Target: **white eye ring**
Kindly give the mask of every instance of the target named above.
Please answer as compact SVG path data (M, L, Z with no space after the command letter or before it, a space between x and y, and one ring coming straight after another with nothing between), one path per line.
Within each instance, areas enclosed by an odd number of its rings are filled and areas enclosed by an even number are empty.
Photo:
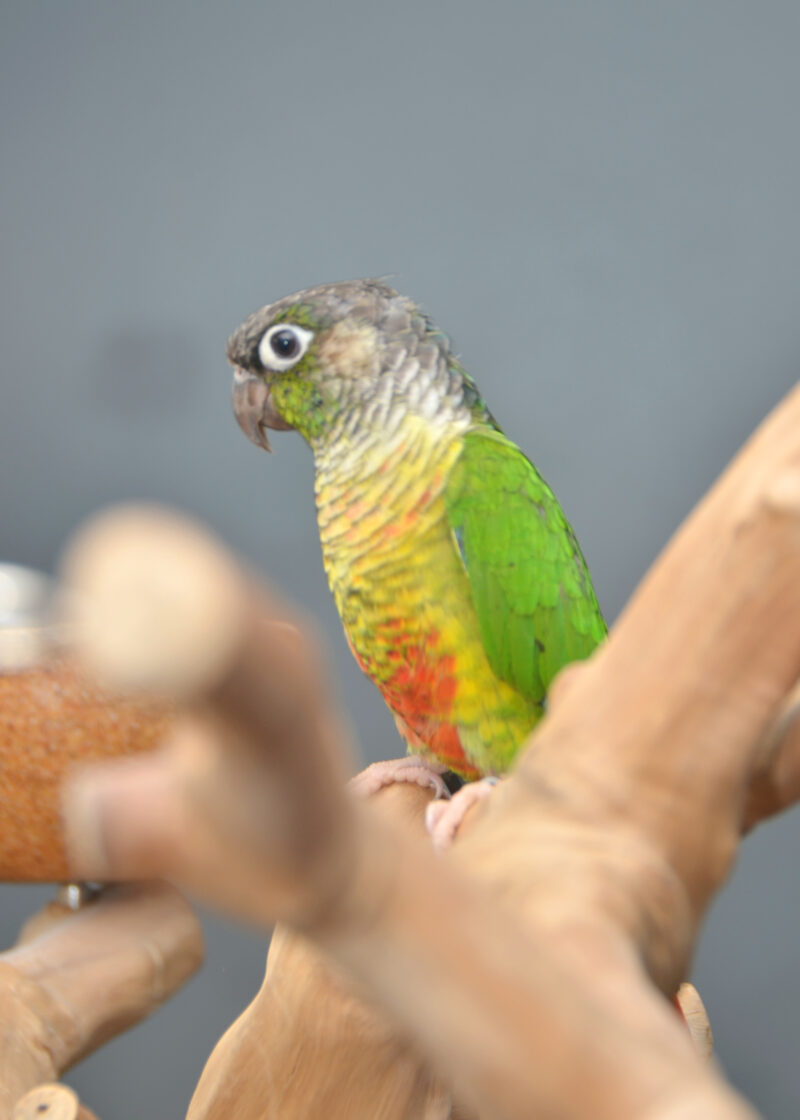
M313 332L291 323L282 322L273 325L263 334L258 347L259 360L265 368L278 372L288 370L304 356L314 336Z

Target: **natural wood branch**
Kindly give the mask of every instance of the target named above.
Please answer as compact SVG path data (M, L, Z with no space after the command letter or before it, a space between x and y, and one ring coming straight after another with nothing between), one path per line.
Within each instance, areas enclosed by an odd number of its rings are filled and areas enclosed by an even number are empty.
M481 810L449 858L433 859L429 846L364 806L348 804L340 787L340 752L347 742L310 642L263 620L272 608L220 554L224 585L242 589L236 633L226 623L221 658L213 674L202 657L195 720L167 753L86 780L73 791L68 817L77 870L86 875L164 872L250 920L287 919L310 935L391 1013L460 1093L493 1120L538 1115L726 1119L753 1114L694 1053L667 999L687 973L699 922L730 867L750 809L754 777L780 790L779 804L794 800L799 789L778 770L795 754L789 747L765 753L763 744L800 670L800 394L796 390L761 429L666 549L598 655L571 674L511 776ZM147 603L148 567L191 565L192 548L165 553L158 526L139 519L135 532L147 545L125 590L127 602ZM89 598L96 573L120 560L114 539L131 535L123 517L95 530L91 562L72 567ZM140 681L142 660L169 619L167 601L132 640L128 679L124 641L114 652L118 684ZM190 648L181 667L181 690L192 691ZM210 579L195 607L203 612L216 593ZM114 596L104 597L108 626L114 625ZM209 547L198 530L196 548Z
M332 1120L368 1117L372 1120L475 1120L475 1114L453 1100L445 1085L433 1079L431 1068L407 1036L397 1031L389 1018L346 983L346 977L306 938L279 925L273 936L264 983L251 1004L219 1041L207 1064L193 1098L186 1120L227 1120L231 1115L246 1119L305 1120L310 1116L324 1115ZM376 810L423 833L423 812L433 792L415 785L399 784L383 788L372 797ZM708 1020L696 990L684 984L680 993L680 1005L698 1053L710 1058L711 1039Z
M320 1115L330 1120L449 1120L451 1112L450 1094L437 1081L410 1038L397 1032L390 1018L355 993L346 976L322 956L312 942L282 924L273 933L264 984L249 1007L223 1036L209 1059L189 1108L187 1120L256 1120L301 1120ZM423 814L431 793L414 785L394 785L374 795L378 810L423 832Z
M18 945L0 956L0 1120L9 1120L16 1104L32 1087L56 1080L68 1068L109 1039L143 1019L167 999L198 969L204 955L200 926L186 902L171 886L143 885L109 890L97 901L75 913L53 903L25 927Z

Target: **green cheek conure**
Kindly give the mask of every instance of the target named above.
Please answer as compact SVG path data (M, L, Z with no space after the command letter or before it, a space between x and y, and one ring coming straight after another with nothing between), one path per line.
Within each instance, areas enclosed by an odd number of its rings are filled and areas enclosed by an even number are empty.
M414 304L381 282L368 280L319 286L278 301L251 315L229 340L228 357L234 368L234 404L238 422L252 441L269 450L266 428L297 429L313 449L316 475L315 491L324 564L351 649L362 669L379 688L410 750L469 779L504 772L543 712L549 683L566 663L589 656L607 632L579 544L554 495L532 463L500 430L472 379L451 352L448 340Z

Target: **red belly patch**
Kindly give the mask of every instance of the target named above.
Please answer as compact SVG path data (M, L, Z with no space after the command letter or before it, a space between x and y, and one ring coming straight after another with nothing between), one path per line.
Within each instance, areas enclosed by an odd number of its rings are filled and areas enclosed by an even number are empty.
M439 640L439 632L433 631L427 634L425 644L406 644L397 633L388 659L398 665L389 677L378 684L389 707L408 732L409 747L428 751L444 764L467 777L479 777L479 772L468 762L461 743L458 728L449 720L458 685L455 667L456 658L451 654L437 655L436 650Z
M370 657L359 653L348 636L348 642L359 667L379 688L411 750L434 755L443 764L469 779L480 778L480 772L468 760L461 743L458 727L449 720L458 686L455 657L451 654L440 655L435 651L440 639L439 631L431 630L420 644L418 633L412 636L403 630L404 620L394 617L385 620L375 633L374 653ZM393 667L387 675L386 665Z

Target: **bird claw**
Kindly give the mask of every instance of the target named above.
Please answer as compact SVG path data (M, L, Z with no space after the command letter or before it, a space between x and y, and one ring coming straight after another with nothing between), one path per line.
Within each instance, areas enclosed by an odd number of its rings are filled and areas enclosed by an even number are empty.
M425 824L435 849L439 851L444 850L451 845L465 816L474 804L487 798L498 783L499 779L495 777L488 777L477 781L467 783L447 801L435 800L427 806L425 814Z
M349 781L349 788L359 796L368 797L386 786L401 782L416 784L434 790L434 804L442 800L447 800L452 796L442 776L447 770L414 754L400 759L375 762Z

